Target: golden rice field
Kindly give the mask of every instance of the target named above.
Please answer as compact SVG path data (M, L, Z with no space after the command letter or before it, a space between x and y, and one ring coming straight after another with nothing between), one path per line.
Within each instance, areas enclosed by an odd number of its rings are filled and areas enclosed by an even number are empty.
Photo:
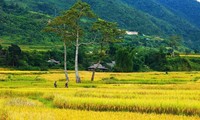
M96 73L95 80L94 82L90 82L91 72L81 71L80 74L82 80L82 84L75 84L75 78L74 71L69 71L69 75L70 79L69 88L64 88L65 81L63 71L61 70L39 71L13 71L5 69L0 69L0 120L94 120L92 119L101 120L179 120L200 120L200 72L170 72L167 74L163 72L128 73L110 73L100 72ZM58 88L54 88L53 84L56 80L58 84Z

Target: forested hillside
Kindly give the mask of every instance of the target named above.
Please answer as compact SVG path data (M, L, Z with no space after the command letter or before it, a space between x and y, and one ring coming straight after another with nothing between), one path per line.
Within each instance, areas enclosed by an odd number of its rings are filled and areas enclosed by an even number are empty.
M36 11L31 11L15 3L9 4L6 3L2 0L0 2L0 14L1 12L0 19L0 37L6 40L7 43L29 44L41 43L45 43L52 40L51 39L46 33L42 32L42 30L45 26L50 16L42 13L34 12Z
M96 14L100 16L100 17L109 21L116 22L123 28L128 30L137 31L144 34L150 35L154 35L166 37L172 35L179 35L184 37L185 41L185 45L186 45L193 49L200 49L197 45L200 40L200 25L199 21L200 17L199 11L200 5L197 1L193 0L183 0L185 1L180 0L176 1L172 0L116 0L82 0L85 2L89 3ZM31 14L21 13L20 15L20 19L27 18L38 15L38 13L43 13L38 16L40 23L46 16L42 14L47 14L53 17L59 15L61 11L68 9L72 5L74 4L76 0L17 0L7 0L5 1L11 5L17 5L20 9L24 9L30 13L31 10L36 12L31 12L32 16L27 16ZM18 39L29 39L31 37L30 34L23 37ZM7 17L12 20L12 17L16 17L16 12L13 12L11 17ZM30 31L37 29L41 29L41 25L39 28L33 28L31 27ZM14 29L7 29L3 31L9 32ZM15 20L16 24L18 24L19 20ZM17 26L16 28L20 29L21 26ZM4 9L7 9L4 5ZM9 25L7 23L6 27ZM36 34L41 34L40 32ZM6 17L0 16L4 18ZM13 30L17 31L16 29Z
M200 28L200 19L199 21L200 15L200 2L198 2L195 0L184 0L184 3L183 0L157 0L167 8L178 14L178 15L183 17Z
M200 31L199 27L200 11L200 5L197 1L193 0L183 0L185 1L179 0L130 0L122 0L126 3L130 6L131 6L148 14L160 21L161 22L154 21L162 30L167 35L173 34L177 34L184 37L185 39L185 44L192 48L196 48L199 47L194 44L198 44L200 39Z

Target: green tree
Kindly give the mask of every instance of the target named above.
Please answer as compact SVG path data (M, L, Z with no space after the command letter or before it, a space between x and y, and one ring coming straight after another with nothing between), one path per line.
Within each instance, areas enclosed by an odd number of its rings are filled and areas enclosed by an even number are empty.
M165 71L166 69L165 65L167 64L166 54L161 50L157 51L159 50L155 50L151 49L153 50L149 50L147 54L145 56L145 65L149 66L151 69L159 71Z
M180 36L174 35L172 36L170 36L168 42L168 44L171 48L171 52L170 52L172 57L176 56L175 55L175 49L178 49L176 48L182 44L182 38Z
M100 51L99 58L98 62L96 66L93 70L92 77L91 76L91 81L95 80L94 79L96 69L98 68L103 57L106 53L105 52L107 48L108 50L108 48L107 44L108 45L112 43L122 41L122 37L125 33L125 31L124 30L120 30L117 25L117 23L109 22L106 21L102 19L98 19L93 25L93 29L95 32L95 36L98 38L97 41L100 46Z
M53 21L49 20L47 27L45 29L46 32L52 32L59 36L62 39L64 48L64 69L66 81L69 82L69 79L67 71L67 44L68 46L70 45L72 40L74 39L73 36L73 32L69 32L71 31L71 27L69 25L71 21L69 21L65 18L65 14L61 15L63 16L59 16L52 20Z
M0 52L3 48L1 44L0 43Z
M12 44L10 44L12 45L8 47L8 51L6 57L7 60L6 60L8 64L9 65L14 66L12 67L17 66L19 65L20 56L21 57L22 56L22 52L20 47L18 45Z
M94 18L95 16L95 15L92 11L89 4L86 3L81 1L82 0L80 0L72 6L69 10L65 12L64 18L68 21L69 21L69 24L66 25L70 26L72 32L75 38L76 38L75 43L76 50L75 53L75 72L76 82L78 83L82 82L81 81L78 70L78 58L79 50L79 46L83 44L84 43L80 43L80 39L83 35L84 34L84 30L82 24L83 24L82 22L83 18L86 19L90 18Z
M122 48L118 50L116 56L116 67L117 71L125 72L129 72L133 71L133 55L128 48Z
M66 41L69 40L71 41L69 42L75 41L75 48L76 46L75 55L75 72L76 82L78 83L82 82L81 81L78 70L78 60L79 46L83 44L84 43L80 43L80 38L84 35L83 20L84 19L92 18L96 16L95 15L91 10L90 7L91 6L86 3L80 0L76 2L70 9L63 13L64 14L56 18L51 22L54 22L49 24L51 24L55 26L56 27L52 30L54 31L63 38L65 47L66 45ZM65 53L65 57L66 59L66 55ZM66 65L66 61L65 59L65 63ZM66 52L66 47L65 50Z

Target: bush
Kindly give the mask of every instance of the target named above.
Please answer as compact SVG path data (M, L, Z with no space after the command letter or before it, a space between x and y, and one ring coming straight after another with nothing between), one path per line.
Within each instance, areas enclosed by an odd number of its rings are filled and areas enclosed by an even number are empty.
M168 62L166 67L170 70L168 71L188 71L192 70L192 67L190 61L186 58L176 57L172 57L174 58L168 58L167 62Z

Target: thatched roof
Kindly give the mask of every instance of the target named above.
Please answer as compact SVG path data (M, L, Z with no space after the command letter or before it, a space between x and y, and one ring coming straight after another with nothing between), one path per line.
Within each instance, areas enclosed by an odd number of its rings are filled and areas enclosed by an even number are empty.
M92 70L90 69L95 69L96 68L102 70L106 70L109 69L104 66L100 64L99 65L97 64L95 64L87 68L89 69ZM98 65L98 68L97 67Z
M53 59L49 59L47 62L51 63L60 64L60 61L57 61Z

